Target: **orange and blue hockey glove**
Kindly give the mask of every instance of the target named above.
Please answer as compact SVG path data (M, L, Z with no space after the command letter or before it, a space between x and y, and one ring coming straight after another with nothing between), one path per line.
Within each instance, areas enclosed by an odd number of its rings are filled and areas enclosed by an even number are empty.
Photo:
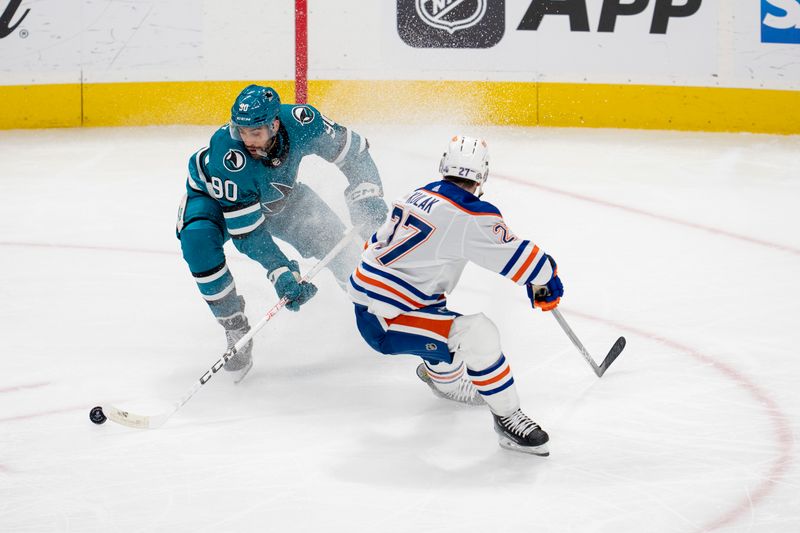
M548 256L550 262L553 269L553 276L546 285L537 285L527 284L527 293L533 307L541 309L543 311L550 311L558 306L561 298L564 292L563 285L557 273L557 267L554 260Z

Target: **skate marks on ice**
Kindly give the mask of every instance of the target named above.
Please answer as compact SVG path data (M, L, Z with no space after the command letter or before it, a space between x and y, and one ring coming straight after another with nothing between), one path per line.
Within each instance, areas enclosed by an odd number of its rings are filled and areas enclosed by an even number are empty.
M622 333L630 344L601 381L594 377L551 317L533 316L517 287L482 286L453 295L460 310L483 310L500 324L525 407L552 437L550 458L530 457L500 449L489 412L452 406L432 396L414 374L414 358L380 358L357 339L350 311L331 279L322 279L320 293L300 314L283 315L256 339L254 372L239 387L219 379L165 427L147 434L88 422L88 408L109 397L135 407L148 398L169 400L217 355L220 341L185 272L171 228L184 174L184 154L175 154L175 141L193 146L207 137L208 128L115 130L115 139L146 149L152 164L145 173L123 149L111 180L101 160L74 176L63 162L43 158L34 176L23 165L25 158L5 158L8 207L0 213L0 241L8 267L0 325L9 353L23 353L41 324L51 332L37 337L32 354L8 360L0 389L23 388L0 395L2 421L0 469L0 529L27 531L255 530L267 523L276 530L352 531L353 518L386 531L491 529L497 527L499 507L506 531L529 531L533 519L541 530L638 533L645 522L656 532L719 530L728 533L787 533L798 529L797 470L792 444L799 408L792 386L800 377L792 352L797 340L789 320L797 315L794 253L691 227L694 223L798 250L791 230L768 219L781 216L791 183L781 173L773 196L755 173L716 183L695 172L693 197L751 196L753 184L762 187L752 229L723 223L746 212L732 209L709 219L693 218L690 208L673 214L680 224L511 182L505 175L662 215L653 198L668 195L670 185L629 170L673 165L652 156L682 135L495 129L487 137L496 148L487 193L504 197L498 203L516 231L525 231L561 253L567 292L564 309L588 350L595 356ZM392 153L390 145L440 146L454 131L415 130L415 138L384 127L365 129L393 197L436 171L437 150L409 158ZM770 292L769 314L726 292L743 278L738 267L748 261L781 290ZM103 141L100 129L75 138L66 132L35 132L71 161L88 160ZM253 316L273 303L261 274L229 254ZM581 159L602 170L619 141L642 151L642 160L614 168L613 175L580 175ZM340 205L344 178L314 174L332 204ZM24 201L33 190L42 203L35 223L17 224L30 212ZM656 291L652 284L666 271L680 281L680 291ZM88 191L109 201L95 212L81 198ZM635 241L609 253L608 238L622 235ZM67 375L72 386L22 387L55 379ZM56 405L81 408L58 414L29 417ZM554 164L547 150L581 153ZM73 180L69 190L47 182L49 175ZM695 307L713 310L703 321L685 311ZM691 260L706 246L724 255ZM682 154L681 169L694 169L693 152ZM703 157L713 157L714 142L703 142ZM738 205L709 204L704 214ZM674 255L662 259L657 250L676 246ZM622 284L592 285L597 280L624 279ZM749 138L731 137L725 151ZM220 507L239 510L221 516Z

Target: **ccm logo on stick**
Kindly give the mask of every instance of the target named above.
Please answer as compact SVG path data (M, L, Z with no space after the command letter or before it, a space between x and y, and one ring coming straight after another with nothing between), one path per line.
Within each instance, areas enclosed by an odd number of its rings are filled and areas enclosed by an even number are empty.
M533 0L519 25L517 30L537 30L543 18L548 15L565 15L569 17L571 31L590 32L590 27L586 0ZM666 34L668 25L670 19L688 17L693 15L701 8L702 0L654 0L655 7L650 30L650 34ZM597 32L613 32L618 17L637 15L643 12L652 0L603 0Z

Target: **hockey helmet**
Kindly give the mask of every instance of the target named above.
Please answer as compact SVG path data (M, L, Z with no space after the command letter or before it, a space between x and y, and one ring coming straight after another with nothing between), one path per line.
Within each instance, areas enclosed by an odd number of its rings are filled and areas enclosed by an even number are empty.
M243 89L236 99L231 109L231 126L253 128L271 124L279 115L281 102L278 93L270 87L260 86L253 84Z
M481 187L488 177L489 167L489 157L487 143L482 139L458 135L453 137L442 157L439 170L443 177L452 177L464 179L475 182Z

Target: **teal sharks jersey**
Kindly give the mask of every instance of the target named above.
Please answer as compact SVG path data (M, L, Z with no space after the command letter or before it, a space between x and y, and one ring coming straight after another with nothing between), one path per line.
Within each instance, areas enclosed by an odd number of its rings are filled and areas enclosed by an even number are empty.
M362 136L330 120L311 105L282 104L279 115L280 126L275 143L264 159L253 158L246 149L243 142L235 138L236 132L226 125L217 130L206 147L198 151L190 158L187 191L189 198L195 195L206 195L216 200L222 209L228 232L233 239L243 239L260 227L269 216L281 212L296 183L301 160L308 155L315 154L338 166L349 181L348 191L355 191L367 185L380 188L379 173L368 151L368 143Z

